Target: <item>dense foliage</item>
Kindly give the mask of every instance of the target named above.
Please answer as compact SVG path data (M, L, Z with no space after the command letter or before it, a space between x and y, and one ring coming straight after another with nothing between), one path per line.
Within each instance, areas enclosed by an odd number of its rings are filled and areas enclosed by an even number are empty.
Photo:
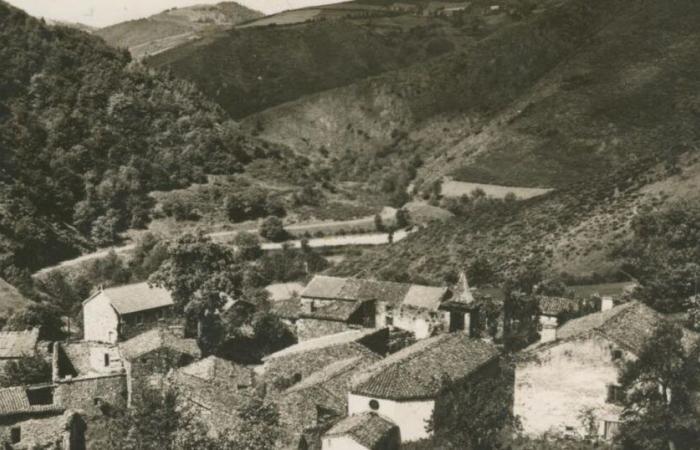
M39 355L23 357L17 360L11 360L6 363L0 376L0 386L6 387L13 386L22 386L46 383L51 382L51 364Z
M184 187L195 181L203 181L206 173L230 173L241 170L241 165L253 158L246 152L258 145L240 136L232 123L226 122L222 111L208 102L189 84L131 62L128 53L109 48L99 39L73 29L50 26L0 2L0 59L3 63L0 73L0 233L3 252L12 256L2 264L35 268L75 252L77 234L90 237L96 245L107 245L116 241L118 232L128 227L142 227L148 222L152 201L147 195L149 191Z

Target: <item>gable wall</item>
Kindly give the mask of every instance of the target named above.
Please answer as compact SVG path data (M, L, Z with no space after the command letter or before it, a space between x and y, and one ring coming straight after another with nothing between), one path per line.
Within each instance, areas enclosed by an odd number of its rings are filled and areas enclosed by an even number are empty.
M365 412L370 412L374 411L384 416L396 424L400 428L401 442L406 442L413 441L429 437L426 427L428 421L431 417L435 406L435 400L399 401L369 397L356 394L348 393L348 415L359 414ZM369 402L374 399L379 403L379 408L375 411L370 408Z
M83 319L84 341L91 341L116 343L118 337L119 319L116 313L112 307L109 298L103 293L99 293L83 305Z
M617 383L619 362L613 361L612 351L617 347L607 339L594 335L583 339L563 342L546 347L535 354L536 358L518 363L515 371L514 413L521 419L524 434L536 436L549 431L575 432L585 436L586 430L580 416L585 409L590 408L599 420L617 420L620 408L607 402L608 385ZM632 356L623 352L623 359Z

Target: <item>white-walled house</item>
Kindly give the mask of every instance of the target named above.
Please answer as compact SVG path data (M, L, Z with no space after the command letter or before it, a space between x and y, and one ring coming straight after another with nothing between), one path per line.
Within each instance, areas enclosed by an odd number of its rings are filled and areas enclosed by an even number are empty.
M635 359L660 322L669 319L644 304L634 301L610 309L571 320L557 329L553 340L536 344L520 353L515 371L514 412L520 419L525 434L535 436L550 432L585 436L588 432L582 418L582 413L592 413L599 436L608 439L616 433L622 408L619 403L624 394L618 384L618 378L622 365L627 361ZM688 344L698 339L698 334L685 330L685 338Z
M84 341L108 342L113 344L124 337L127 328L137 328L157 321L168 316L174 305L172 297L166 289L149 286L146 282L134 284L100 290L83 302L83 313Z
M401 444L399 429L394 423L378 414L371 412L346 417L337 423L322 436L322 450L398 450Z
M348 411L350 415L371 412L379 414L393 422L399 427L402 442L418 440L429 436L426 426L443 391L443 380L447 377L455 382L470 383L491 375L491 369L498 369L499 352L493 344L482 340L471 338L466 334L458 332L443 334L419 341L415 344L389 356L355 376L348 398Z

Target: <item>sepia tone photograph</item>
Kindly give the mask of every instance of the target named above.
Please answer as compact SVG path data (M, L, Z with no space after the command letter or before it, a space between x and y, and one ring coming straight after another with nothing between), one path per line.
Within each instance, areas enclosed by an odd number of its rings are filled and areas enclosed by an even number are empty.
M0 0L0 449L11 450L700 450L700 0Z

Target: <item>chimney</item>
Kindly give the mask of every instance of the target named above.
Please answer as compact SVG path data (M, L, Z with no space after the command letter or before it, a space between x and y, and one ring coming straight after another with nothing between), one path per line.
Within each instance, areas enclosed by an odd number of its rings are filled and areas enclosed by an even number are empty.
M610 296L604 296L602 297L601 298L601 306L600 310L602 311L606 311L612 309L614 306L614 302L612 297Z
M556 327L543 327L540 333L540 343L542 343L551 342L556 340Z

